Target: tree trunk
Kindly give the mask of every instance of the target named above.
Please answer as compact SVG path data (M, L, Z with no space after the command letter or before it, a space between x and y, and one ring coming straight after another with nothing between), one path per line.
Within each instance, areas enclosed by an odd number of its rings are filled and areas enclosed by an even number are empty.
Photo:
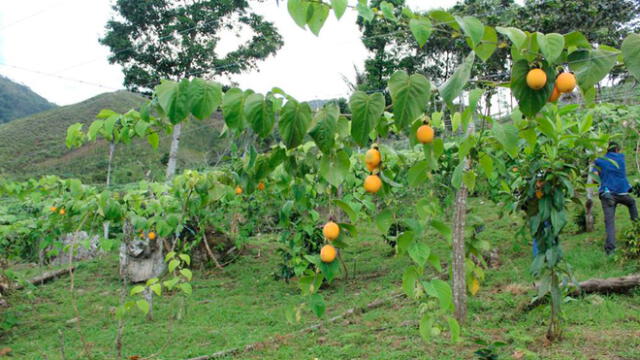
M173 127L172 141L170 149L168 164L167 163L166 180L168 181L172 179L176 172L177 159L181 132L182 127L183 123L178 123Z
M593 187L587 186L587 199L585 206L585 232L593 232L594 230L593 202L594 192ZM587 183L587 185L593 184L594 180L592 176L590 171L589 173Z
M116 144L112 141L109 145L108 172L107 170L106 186L107 190L110 186L111 180L112 167L112 163ZM104 222L103 225L103 231L104 239L108 239L109 237L109 222Z
M466 316L466 302L465 259L465 243L464 234L466 215L466 204L468 193L467 187L463 183L456 196L455 209L454 215L453 244L453 294L455 309L455 317L459 323L463 323Z

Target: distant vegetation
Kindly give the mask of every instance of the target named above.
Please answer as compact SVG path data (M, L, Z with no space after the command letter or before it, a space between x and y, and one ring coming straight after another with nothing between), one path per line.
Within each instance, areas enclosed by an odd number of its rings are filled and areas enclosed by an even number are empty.
M56 107L56 105L51 103L25 86L14 82L7 78L0 75L0 124L8 122L18 118L24 117Z
M79 178L88 183L104 183L108 157L108 146L106 142L91 143L78 149L69 150L64 143L67 127L76 122L84 123L87 128L101 109L108 108L122 113L140 106L145 100L142 96L126 91L119 91L100 95L77 104L61 107L0 125L0 176L22 179L50 174L71 178ZM113 180L116 184L146 179L154 179L163 178L170 139L170 135L164 134L157 151L153 150L143 139L128 145L121 145L116 148L114 159L114 171ZM221 120L212 119L204 122L196 121L188 123L183 133L178 162L179 168L195 168L204 167L216 162L228 140L217 140L223 125Z

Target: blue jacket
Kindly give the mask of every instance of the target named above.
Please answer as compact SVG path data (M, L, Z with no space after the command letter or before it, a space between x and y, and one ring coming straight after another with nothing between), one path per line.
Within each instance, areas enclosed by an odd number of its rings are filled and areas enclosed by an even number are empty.
M632 189L626 177L626 166L624 154L612 152L608 152L604 157L596 159L595 164L599 171L599 175L601 182L599 192L602 193L609 191L615 194L627 193ZM618 166L614 165L610 160L614 161Z

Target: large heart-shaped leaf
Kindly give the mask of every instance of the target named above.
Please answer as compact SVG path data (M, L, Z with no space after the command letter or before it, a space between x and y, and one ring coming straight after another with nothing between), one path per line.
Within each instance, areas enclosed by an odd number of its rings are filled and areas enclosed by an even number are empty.
M404 130L416 119L422 114L426 107L430 93L430 83L422 74L415 74L410 76L404 71L401 70L394 73L390 79L388 84L393 102L393 109L394 117L398 130Z
M310 3L306 0L288 0L287 7L290 15L298 26L304 28L307 22L307 11Z
M481 43L475 48L475 52L482 61L486 62L491 56L495 51L497 47L497 34L494 28L489 26L485 26L484 34L482 38Z
M248 121L253 129L260 137L264 138L269 135L273 128L275 121L273 110L273 105L270 99L265 99L263 95L259 94L250 94L245 101L244 111Z
M607 51L599 49L597 50L581 50L583 49L574 51L568 57L570 69L575 72L580 88L586 91L594 86L608 75L611 70L615 65L617 60L617 53Z
M565 44L565 38L561 34L553 33L544 35L538 32L536 37L539 47L545 58L550 64L554 64L561 54Z
M231 129L241 131L244 127L245 122L244 105L246 96L245 92L238 88L232 88L225 93L222 102L223 115L226 125Z
M279 121L279 133L286 147L290 149L297 147L302 143L311 122L312 112L310 106L306 103L298 103L294 98L289 98L282 111Z
M312 33L318 36L329 14L330 7L324 3L312 2L309 7L308 11L308 15L307 24Z
M337 125L339 114L339 109L337 105L333 104L327 104L316 113L314 120L316 124L314 128L310 131L310 135L320 150L325 154L329 154L333 149L335 142L335 136L337 129Z
M411 19L409 23L409 27L412 33L418 44L421 48L425 45L433 30L431 22L426 18L419 18L417 19Z
M530 68L528 61L522 59L514 63L512 70L510 86L513 94L518 101L520 110L525 115L531 117L538 113L544 106L547 102L553 90L555 75L554 69L544 60L542 68L547 75L547 84L541 90L532 90L527 84L526 78Z
M484 24L476 18L471 16L466 16L461 18L459 17L455 17L458 23L467 37L471 40L473 49L480 43L484 34L485 28Z
M190 108L189 89L190 83L188 79L184 79L179 83L167 80L163 80L160 85L156 86L155 92L159 104L172 124L177 124L186 119L190 112Z
M334 155L324 155L321 161L319 171L321 176L332 185L336 187L340 186L345 179L349 172L350 166L350 162L349 155L343 151L339 151Z
M348 4L348 0L331 0L332 7L334 11L334 13L337 19L340 19L343 15L346 10Z
M448 105L452 105L454 99L457 98L469 80L475 57L475 53L471 52L460 65L452 76L440 87L439 91L442 97Z
M222 89L220 84L213 82L204 80L199 78L196 78L191 81L189 88L189 93L191 112L195 117L201 120L205 119L211 116L212 113L215 112L222 101Z
M368 143L370 133L376 126L385 108L385 101L384 96L380 93L376 93L369 95L361 91L357 91L352 96L349 103L352 114L351 134L353 138L359 145L364 146Z
M640 82L640 34L629 34L622 44L622 52L625 65L632 76L633 75Z

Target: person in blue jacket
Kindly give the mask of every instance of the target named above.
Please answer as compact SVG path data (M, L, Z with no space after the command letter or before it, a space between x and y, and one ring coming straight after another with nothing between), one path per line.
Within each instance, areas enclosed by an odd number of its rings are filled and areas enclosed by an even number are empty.
M595 172L600 178L599 196L603 209L605 220L606 233L605 252L609 255L614 252L616 247L615 230L615 212L618 204L625 205L628 209L631 219L634 221L638 219L638 212L635 200L630 194L631 188L626 176L626 166L624 154L622 154L619 144L610 141L607 153L602 157L595 160Z

